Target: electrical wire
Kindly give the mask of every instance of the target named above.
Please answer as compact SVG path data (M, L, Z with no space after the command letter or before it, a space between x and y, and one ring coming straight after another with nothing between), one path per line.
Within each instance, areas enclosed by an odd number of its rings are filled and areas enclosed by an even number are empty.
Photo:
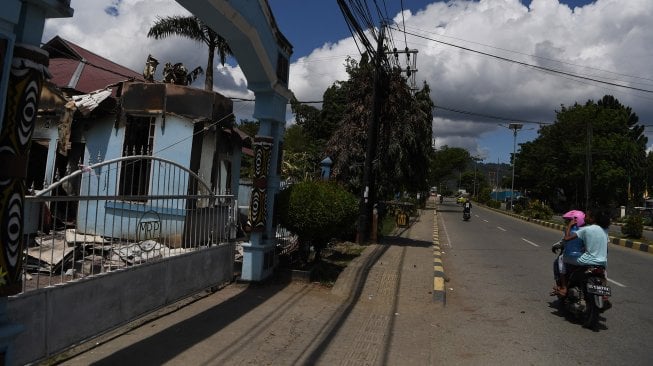
M479 54L500 60L532 68L541 71L545 71L562 75L564 75L579 79L591 81L602 84L648 93L653 93L653 90L644 89L597 79L589 77L578 75L572 73L554 69L536 65L496 55L462 46L428 37L407 31L406 33L413 36L456 48L470 52ZM394 30L401 30L394 28Z
M620 73L613 71L589 66L581 65L566 61L542 56L535 55L513 50L494 46L479 42L467 40L462 38L441 34L435 32L409 26L408 28L419 32L433 34L439 37L452 39L482 46L502 51L521 55L533 58L562 64L577 67L589 69L602 72L625 77L644 80L653 82L653 79L644 77ZM647 83L643 83L631 82L644 85L652 85ZM404 33L407 27L404 24ZM620 80L618 79L610 79L613 80ZM400 25L394 24L398 27Z
M469 115L491 119L506 121L506 120L525 123L532 124L543 125L552 124L552 122L543 122L533 121L515 118L510 118L480 113L467 111L458 109L435 105L433 108L461 114Z

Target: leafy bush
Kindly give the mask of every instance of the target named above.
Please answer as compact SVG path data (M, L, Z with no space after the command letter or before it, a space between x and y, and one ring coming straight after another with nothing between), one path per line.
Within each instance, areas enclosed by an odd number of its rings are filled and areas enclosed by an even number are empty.
M637 239L641 238L643 230L643 221L642 216L638 214L630 215L624 218L624 224L621 228L622 234L629 238L633 238Z
M484 188L480 190L480 191L477 198L480 203L487 204L490 200L491 202L491 189L487 188Z
M521 204L516 203L514 204L513 205L513 212L520 214L524 213L525 209L524 208Z
M331 239L341 237L352 234L354 230L358 213L358 199L336 183L321 181L306 181L292 185L279 193L277 205L277 213L280 224L297 235L301 244L305 246L312 245L315 251L315 261L319 261L321 251Z
M501 207L501 202L500 202L496 200L491 199L486 202L486 206L497 209Z
M553 211L550 207L538 200L533 200L528 203L526 207L521 213L526 216L534 219L538 219L547 220L551 219L553 215Z

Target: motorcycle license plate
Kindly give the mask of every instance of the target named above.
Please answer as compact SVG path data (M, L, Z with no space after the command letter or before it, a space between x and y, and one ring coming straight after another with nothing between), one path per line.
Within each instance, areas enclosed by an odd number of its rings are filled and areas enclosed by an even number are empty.
M608 286L593 284L588 283L587 285L587 289L588 293L606 296L611 296L611 288Z

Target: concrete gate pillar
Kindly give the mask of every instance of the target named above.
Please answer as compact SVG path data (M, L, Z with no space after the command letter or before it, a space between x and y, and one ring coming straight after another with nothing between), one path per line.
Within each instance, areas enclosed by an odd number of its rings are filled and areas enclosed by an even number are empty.
M254 175L249 217L251 227L250 242L243 244L243 265L241 279L245 281L259 281L266 278L272 273L275 263L276 229L273 221L275 198L280 186L281 144L285 126L285 111L287 99L271 90L257 91L254 117L260 121L259 131L254 140Z
M241 278L246 281L261 281L271 274L276 261L275 254L276 239L273 222L275 197L279 190L281 150L280 146L285 126L286 105L292 94L288 88L289 60L293 47L278 29L267 0L241 0L237 1L217 0L175 0L226 39L248 82L248 87L256 95L254 117L260 121L260 130L254 141L255 163L255 174L250 207L251 241L243 245L244 254Z

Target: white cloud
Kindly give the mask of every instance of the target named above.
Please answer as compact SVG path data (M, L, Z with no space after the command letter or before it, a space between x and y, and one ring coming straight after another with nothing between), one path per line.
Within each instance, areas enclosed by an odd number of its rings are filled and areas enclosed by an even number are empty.
M416 34L522 62L653 91L653 65L650 48L653 41L653 1L641 0L598 0L581 8L572 9L556 0L533 0L528 8L516 0L485 0L475 1L454 0L446 2L436 2L417 12L405 11L404 16L406 30ZM408 35L408 47L417 49L418 85L425 79L430 85L434 102L441 106L516 119L539 121L552 121L561 104L570 105L611 94L633 109L644 123L653 120L653 94L588 82L573 81L570 77L548 73ZM50 20L46 25L46 41L56 34L137 71L142 70L147 55L151 53L162 62L183 62L187 67L206 66L206 49L201 45L177 37L159 41L144 36L156 17L187 13L173 0L72 1L75 18ZM325 90L336 81L347 77L344 67L346 55L358 55L356 44L349 38L330 41L294 62L290 68L290 87L299 100L320 100ZM498 129L497 121L436 110L434 131L436 142L478 150L488 149L482 140L489 131ZM250 97L242 71L236 66L218 67L215 74L217 89L229 96ZM311 37L309 30L294 30L292 24L281 24L290 43L303 41L299 37ZM404 35L393 31L394 42L403 47ZM506 146L492 149L491 154L507 156ZM235 103L245 113L251 113L251 103ZM105 12L107 6L115 6L117 17ZM297 11L297 16L307 17L305 12Z
M71 5L75 12L73 18L50 19L46 21L43 43L57 35L108 59L138 72L143 70L148 53L159 60L160 64L155 78L161 79L163 66L166 62L174 63L181 62L190 70L200 65L205 71L207 64L207 52L206 45L180 37L174 36L159 40L147 37L147 33L158 17L190 14L174 0L124 0L90 1L72 0ZM216 61L214 65L214 84L223 94L238 97L253 97L248 94L246 81L240 68L228 65L222 66ZM200 77L192 85L203 88L204 78ZM105 11L107 7L112 7L112 11Z

